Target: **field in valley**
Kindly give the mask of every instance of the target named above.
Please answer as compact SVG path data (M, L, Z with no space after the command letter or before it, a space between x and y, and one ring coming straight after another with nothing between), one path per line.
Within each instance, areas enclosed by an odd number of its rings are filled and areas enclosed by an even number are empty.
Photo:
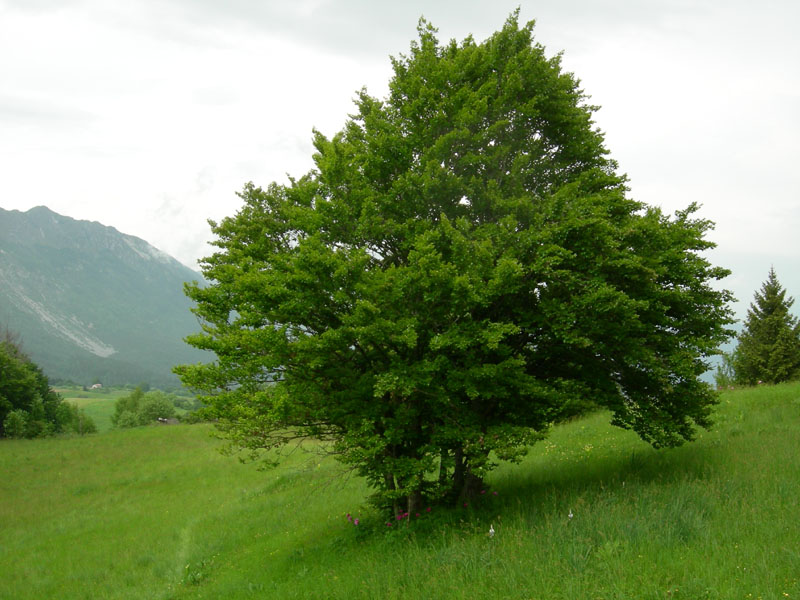
M131 390L123 388L103 388L95 390L85 390L76 386L71 387L57 387L56 391L68 402L74 404L84 411L95 423L99 432L104 432L112 429L111 417L114 413L115 402L119 398L130 394Z
M464 509L436 509L391 528L362 501L368 492L360 479L343 475L334 461L298 451L277 469L265 472L220 454L210 425L151 426L127 430L107 430L93 413L102 432L87 437L0 441L0 598L462 598L565 599L682 598L800 598L800 383L725 392L718 410L716 428L681 448L655 452L631 433L609 427L605 413L560 426L518 466L505 466L494 472L480 501ZM347 512L361 519L357 527L346 520Z

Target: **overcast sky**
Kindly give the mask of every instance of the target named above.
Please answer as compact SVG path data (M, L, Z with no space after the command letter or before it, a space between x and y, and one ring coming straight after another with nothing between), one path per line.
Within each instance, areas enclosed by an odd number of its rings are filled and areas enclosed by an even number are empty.
M672 212L696 201L703 205L701 216L715 221L713 261L734 271L724 284L738 295L737 313L742 316L772 264L790 294L800 297L800 141L800 4L794 0L542 0L538 2L457 0L388 2L361 0L125 0L0 0L0 208L26 210L39 204L73 218L97 221L140 237L191 266L210 252L208 220L234 214L241 202L235 194L248 180L262 186L311 169L312 127L332 136L352 111L354 93L364 85L372 95L384 97L391 74L389 56L406 53L422 14L438 28L441 41L473 35L479 42L501 27L509 13L520 5L522 22L536 19L535 36L549 54L564 51L563 65L581 79L583 88L602 109L595 115L611 153L629 177L632 197Z

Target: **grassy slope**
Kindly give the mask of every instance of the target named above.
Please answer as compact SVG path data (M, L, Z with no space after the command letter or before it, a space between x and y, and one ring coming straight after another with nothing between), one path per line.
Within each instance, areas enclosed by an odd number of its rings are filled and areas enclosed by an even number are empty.
M523 465L498 469L483 502L454 512L435 511L406 526L387 528L359 504L366 493L361 481L335 479L336 464L297 454L280 468L265 474L217 453L208 426L148 427L87 437L0 442L0 598L542 598L800 598L800 521L796 505L800 492L800 384L727 392L718 410L717 427L686 447L656 453L628 433L608 427L602 414L555 429L548 441L537 446ZM344 519L345 512L359 512L365 523L355 528ZM497 532L493 539L486 534L491 523Z

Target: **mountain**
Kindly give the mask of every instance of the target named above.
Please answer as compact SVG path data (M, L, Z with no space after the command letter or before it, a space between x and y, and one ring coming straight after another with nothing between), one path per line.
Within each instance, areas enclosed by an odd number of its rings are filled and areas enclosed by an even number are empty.
M0 326L21 334L23 349L50 379L87 384L97 380L106 385L146 382L161 387L178 386L178 378L171 373L172 365L208 360L207 355L185 344L183 337L200 329L183 292L183 282L203 279L200 275L142 240L98 223L72 219L40 206L24 212L0 210Z

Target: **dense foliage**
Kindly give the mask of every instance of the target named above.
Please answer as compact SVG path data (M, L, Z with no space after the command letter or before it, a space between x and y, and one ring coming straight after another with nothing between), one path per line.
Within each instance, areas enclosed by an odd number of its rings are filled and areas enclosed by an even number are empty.
M17 336L6 330L0 342L0 437L24 437L31 438L48 436L57 433L72 431L82 434L95 432L96 428L90 417L73 405L64 402L60 395L50 388L49 382L40 369L22 350Z
M143 391L142 386L138 386L128 395L120 398L116 401L114 413L111 418L112 423L117 427L124 428L150 424L162 419L174 418L176 414L173 397L160 390Z
M627 197L625 181L609 158L576 79L532 40L532 23L520 28L515 14L488 41L439 44L433 28L423 22L409 55L395 59L389 95L383 102L361 91L353 118L331 140L316 132L315 170L285 186L244 186L241 211L213 226L218 251L202 263L208 287L186 286L204 329L188 342L216 354L217 362L178 367L183 382L206 393L212 410L232 444L257 454L308 437L331 441L326 447L367 479L376 491L374 501L399 515L414 512L423 500L453 499L474 493L497 460L516 460L557 421L572 416L587 400L612 410L614 424L632 429L654 446L671 446L693 438L695 426L708 426L715 393L697 377L707 369L705 359L729 334L728 293L709 286L728 272L711 266L701 253L714 245L703 237L713 224L693 217L694 205L672 217Z
M786 296L786 291L778 281L775 271L771 268L767 279L756 293L748 311L744 327L738 338L738 345L728 362L733 372L733 379L739 384L752 385L762 382L767 383L777 383L796 378L800 373L800 327L797 317L790 314L789 310L794 303L794 299Z

